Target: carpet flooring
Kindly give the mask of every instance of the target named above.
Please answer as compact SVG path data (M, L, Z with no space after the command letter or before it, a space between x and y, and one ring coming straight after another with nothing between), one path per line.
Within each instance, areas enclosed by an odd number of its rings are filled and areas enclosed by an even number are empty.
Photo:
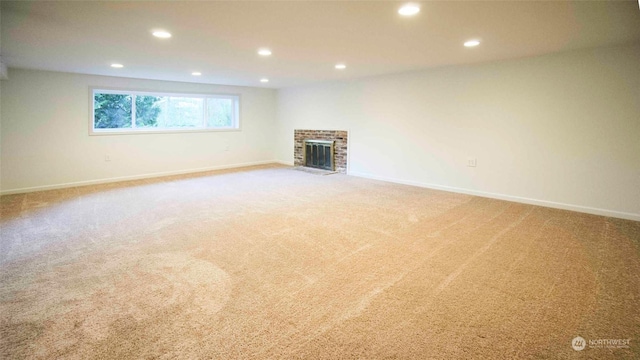
M343 175L319 176L277 165L248 168L5 196L0 197L0 359L574 359L640 359L640 222L635 222L376 181ZM574 350L571 341L579 335L586 341L584 350Z

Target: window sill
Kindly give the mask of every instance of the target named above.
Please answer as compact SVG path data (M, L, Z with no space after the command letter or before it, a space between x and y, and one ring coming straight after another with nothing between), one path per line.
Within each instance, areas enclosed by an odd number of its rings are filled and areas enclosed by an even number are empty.
M128 129L118 130L111 129L107 130L90 130L89 133L90 136L99 136L122 135L132 135L165 134L197 133L218 132L237 132L241 131L241 128L222 128L218 129L172 129L144 130L132 130Z

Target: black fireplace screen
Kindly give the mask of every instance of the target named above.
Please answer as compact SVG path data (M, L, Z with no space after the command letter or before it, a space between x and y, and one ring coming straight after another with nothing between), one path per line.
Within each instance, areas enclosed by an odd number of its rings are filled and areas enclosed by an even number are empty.
M305 140L305 166L329 170L334 170L333 151L333 141L317 141Z

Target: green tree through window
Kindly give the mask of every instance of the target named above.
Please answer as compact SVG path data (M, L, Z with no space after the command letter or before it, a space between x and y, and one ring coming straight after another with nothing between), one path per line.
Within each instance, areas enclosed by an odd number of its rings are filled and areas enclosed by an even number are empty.
M240 97L236 95L218 94L177 94L157 92L147 92L119 90L101 90L93 89L93 121L91 133L129 133L153 131L164 131L225 130L239 129L239 105Z
M131 95L111 94L95 94L94 99L95 108L94 113L94 128L131 128Z
M162 109L157 105L161 98L154 96L136 96L136 127L156 127L158 124L158 117Z
M94 127L106 129L113 128L132 128L132 96L124 94L105 94L99 93L94 96L95 105L94 120ZM156 104L160 98L153 96L135 96L136 110L136 127L153 127L157 126L157 119L161 110Z

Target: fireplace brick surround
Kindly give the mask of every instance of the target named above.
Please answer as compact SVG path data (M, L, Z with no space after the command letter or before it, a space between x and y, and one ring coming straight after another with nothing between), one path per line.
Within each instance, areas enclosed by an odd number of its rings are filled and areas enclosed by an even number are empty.
M296 129L294 132L294 166L305 166L304 151L304 141L308 139L335 141L334 148L334 153L335 171L342 173L346 173L347 167L347 154L348 132L340 130L300 130Z

